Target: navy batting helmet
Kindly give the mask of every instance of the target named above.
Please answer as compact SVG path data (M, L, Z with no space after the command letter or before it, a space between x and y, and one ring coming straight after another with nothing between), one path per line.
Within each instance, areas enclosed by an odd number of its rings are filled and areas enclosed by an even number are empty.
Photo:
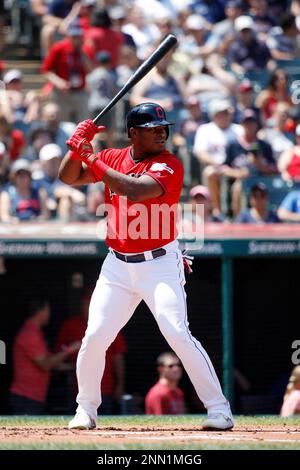
M126 118L126 124L128 135L130 138L129 132L130 128L143 127L148 128L160 126L168 126L174 124L167 121L165 112L162 107L155 103L147 102L148 103L143 103L136 106L129 111ZM167 134L169 134L169 128L167 127Z

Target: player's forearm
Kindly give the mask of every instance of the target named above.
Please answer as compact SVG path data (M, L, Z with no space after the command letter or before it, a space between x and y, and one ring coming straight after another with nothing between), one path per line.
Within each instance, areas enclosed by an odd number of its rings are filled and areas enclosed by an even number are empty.
M63 183L71 185L76 183L79 178L81 174L83 169L82 166L82 162L79 160L74 160L70 158L71 153L69 150L65 156L62 161L60 165L59 172L59 177L60 179Z
M154 188L150 185L147 185L144 181L139 178L135 178L130 176L125 175L116 171L109 167L103 176L102 180L113 192L121 196L127 196L129 200L139 202L153 197L157 197L161 195L162 189L160 188Z
M101 180L115 193L122 196L127 196L131 200L137 200L139 193L139 183L137 179L123 174L116 171L111 168L109 168Z

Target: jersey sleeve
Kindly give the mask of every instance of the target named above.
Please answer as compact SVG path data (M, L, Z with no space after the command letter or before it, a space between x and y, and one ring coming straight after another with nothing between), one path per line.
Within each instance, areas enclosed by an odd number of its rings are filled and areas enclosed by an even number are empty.
M56 73L59 51L59 46L55 43L50 49L47 56L45 58L42 65L41 70L42 73L46 73L52 71Z
M173 190L177 190L182 185L183 177L183 167L180 161L174 158L162 161L153 162L149 169L144 174L151 177L159 183L165 192L170 192Z

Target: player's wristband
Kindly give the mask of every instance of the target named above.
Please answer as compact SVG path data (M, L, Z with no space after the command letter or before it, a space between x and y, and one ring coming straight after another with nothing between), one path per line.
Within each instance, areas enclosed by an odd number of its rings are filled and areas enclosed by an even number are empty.
M104 162L99 159L94 159L89 165L89 167L93 173L97 180L97 181L101 181L104 175L110 167L104 163Z

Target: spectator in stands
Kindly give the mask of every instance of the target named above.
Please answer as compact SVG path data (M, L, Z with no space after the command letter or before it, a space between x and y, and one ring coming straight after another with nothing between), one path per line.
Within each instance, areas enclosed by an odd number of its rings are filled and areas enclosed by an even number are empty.
M290 5L290 0L268 0L268 11L273 18L280 18L287 10Z
M122 33L112 29L112 22L106 9L98 9L93 12L91 20L91 26L85 34L84 39L83 50L93 64L97 64L96 56L99 52L106 51L110 53L111 58L110 65L114 71L119 63L121 46L124 42L124 37Z
M50 315L50 306L48 302L44 301L32 301L30 304L30 315L15 338L13 348L13 358L14 374L12 383L10 389L10 406L12 414L24 414L35 415L44 414L50 376L50 371L67 359L73 352L78 351L81 342L73 342L65 349L53 354L49 351L42 332L42 328L49 323Z
M200 102L197 96L192 95L186 99L185 108L180 115L180 120L177 129L179 131L173 134L173 146L175 154L180 158L183 163L185 171L184 174L184 186L190 187L193 179L196 178L197 182L200 182L199 167L198 163L193 154L193 146L196 132L199 126L204 122L203 120Z
M235 139L238 135L242 133L242 129L240 125L232 124L232 118L233 110L230 102L226 100L212 100L209 106L209 116L212 121L199 127L196 133L193 152L200 162L202 169L202 181L209 189L212 202L212 212L215 217L221 217L220 183L221 182L219 169L224 163L226 156L225 149L230 140Z
M203 63L203 59L205 59L214 49L214 45L208 43L209 33L209 25L205 19L201 16L197 14L192 14L187 18L186 23L186 27L188 31L188 35L183 38L178 47L179 51L180 51L190 57L192 61L198 62Z
M137 6L133 5L129 11L128 16L128 20L122 29L123 32L131 36L133 40L137 47L137 56L139 60L145 60L149 54L150 50L154 43L158 41L160 37L160 32L158 27L152 22L148 22L146 21L144 9Z
M123 41L122 46L127 46L131 48L135 51L136 51L137 47L131 35L124 32L122 27L126 24L127 12L126 7L117 5L110 8L109 9L109 16L111 21L112 27L112 29L116 32L121 33L122 39L123 37Z
M280 205L277 212L279 219L284 222L295 222L300 223L300 189L295 189L287 194Z
M278 102L284 102L290 105L292 105L291 97L290 96L288 86L288 78L286 72L282 69L276 69L272 74L268 85L266 89L262 90L258 95L255 103L258 109L260 109L261 115L261 120L262 124L266 126L273 125L272 121L270 121L273 116L276 106Z
M132 47L124 44L121 49L120 54L120 59L118 67L116 69L117 81L117 85L120 89L122 87L135 71L138 67L139 63L136 53L135 49ZM126 99L126 96L122 99Z
M227 18L219 22L214 25L211 31L211 34L208 40L208 46L212 46L212 51L218 51L222 56L226 56L228 48L231 43L235 37L235 32L234 23L237 18L243 14L244 8L244 4L242 0L230 0L226 2L225 11L226 17Z
M267 40L267 45L274 60L292 60L300 57L299 35L299 31L296 25L296 20L294 16L290 14L287 14L282 17L280 22L280 26L272 28L269 33Z
M286 390L280 414L283 417L287 417L296 415L300 415L300 367L299 365L293 368Z
M257 116L251 108L250 110L245 110L242 116L241 121L244 133L228 144L226 148L226 159L223 166L220 169L220 174L227 177L233 182L232 187L232 211L234 218L238 215L240 211L242 180L248 176L267 175L277 174L277 169L271 146L265 141L258 139L257 135L258 129L258 125Z
M289 114L290 106L285 102L278 102L275 108L273 119L274 123L272 127L265 127L259 131L259 137L267 142L271 145L273 152L274 159L278 163L280 155L284 152L292 148L294 140L294 133L289 130L291 121Z
M244 210L240 213L236 219L236 223L251 223L255 224L276 223L280 222L280 221L277 215L274 211L268 209L268 195L266 187L263 183L258 183L251 187L250 191L249 200L249 204L250 208Z
M26 93L23 92L23 75L21 71L17 69L12 69L5 73L3 79L6 91L2 105L3 112L10 123L14 124L14 128L18 128L26 132L31 122L35 121L39 117L40 111L40 103L38 95L34 90L29 91Z
M249 10L248 14L253 20L255 24L255 28L258 36L258 39L262 41L266 41L269 30L277 24L275 20L269 12L268 4L267 0L248 0Z
M115 412L120 399L124 392L125 380L125 367L124 354L127 349L127 344L121 331L106 352L106 362L105 369L101 384L102 399L101 410L101 414L111 414ZM91 295L88 289L81 298L81 307L79 315L69 317L63 323L60 328L56 344L56 350L67 348L75 342L81 342L86 330L88 317L90 300ZM72 375L72 395L76 395L77 385L75 371L76 368L77 350L68 357L69 370Z
M224 218L221 216L217 217L212 214L211 203L211 199L209 191L207 187L203 185L197 185L192 187L189 193L190 198L189 201L190 206L184 206L184 210L182 216L181 226L182 226L183 235L187 235L187 237L191 237L193 234L197 235L197 231L203 227L203 223L210 222L223 222Z
M40 38L41 34L40 33L42 29L43 20L48 13L48 0L29 0L30 6L31 32L32 32L31 45L33 51L37 51L38 56L40 56L41 48L40 42Z
M39 121L31 125L32 126L29 136L29 144L22 153L22 157L32 162L39 159L39 153L42 147L47 144L54 142L54 135L50 130L45 122L39 122Z
M63 155L60 148L57 144L51 143L42 147L39 153L39 157L41 168L35 172L39 176L35 178L34 187L45 192L46 194L46 207L53 217L63 221L79 220L80 218L77 213L82 208L83 210L86 203L85 194L79 190L80 189L64 185L58 178L58 170Z
M241 117L245 109L252 109L257 115L259 121L259 111L254 102L254 88L252 83L249 79L245 79L238 85L237 100L235 107L234 122L238 123L241 121Z
M296 25L299 31L300 31L300 0L291 0L290 5L290 13L294 16L296 21Z
M120 61L118 66L116 70L116 83L118 88L121 89L123 86L136 70L139 64L139 61L136 54L136 50L132 47L126 45L122 45L120 56ZM124 124L126 120L125 117L130 108L130 101L131 91L128 92L118 104L119 108L118 112L116 114L116 125L117 129L121 132L125 132Z
M57 41L62 40L62 34L66 33L60 29L63 25L63 21L71 14L72 19L78 15L80 10L80 2L76 0L46 0L47 12L42 11L43 15L42 19L43 25L41 32L41 39L42 55L44 56L48 54L50 48L56 40Z
M182 366L178 357L171 351L160 354L157 359L157 369L159 376L159 380L148 392L145 398L145 410L146 414L162 415L185 414L185 407L184 392L177 386L182 376Z
M278 165L279 170L283 179L289 181L300 182L300 124L298 124L296 128L295 133L296 142L294 146L292 146L282 153L279 160Z
M41 122L46 124L46 129L49 129L52 134L54 142L61 148L62 154L66 153L68 149L66 144L66 140L74 133L76 126L75 122L61 121L61 111L60 107L57 103L51 102L47 102L44 106L42 110Z
M237 36L236 38L229 47L227 55L227 59L230 66L235 73L242 75L249 71L256 70L263 70L272 66L273 65L270 60L271 56L268 48L265 43L262 42L257 39L255 31L255 24L253 20L250 16L241 16L236 19L234 24Z
M53 86L51 94L51 99L60 106L61 112L61 118L66 121L72 121L77 122L86 119L86 111L87 95L85 89L85 81L87 73L91 68L91 64L88 58L82 49L83 40L82 29L75 25L70 25L67 32L67 37L63 40L56 43L51 47L48 54L43 62L42 71Z
M148 8L144 8L145 4L144 0L134 0L131 2L136 7L140 8L143 12L144 16L144 19L147 24L152 23L157 24L160 20L168 18L172 18L173 19L176 14L177 8L174 4L173 0L169 1L170 0L148 0L147 7Z
M154 69L153 69L133 88L130 101L132 106L136 105L143 102L155 102L162 106L166 111L171 122L178 123L179 115L183 105L185 95L183 85L178 79L174 77L169 70L172 59L173 51L171 50L160 60Z
M35 219L39 220L48 218L49 214L46 207L46 193L42 190L36 190L32 183L30 164L26 159L18 159L13 165L11 169L11 183L2 192L0 196L0 221L7 223L16 223L22 221L27 221Z
M223 20L225 17L224 6L225 2L222 0L194 0L188 3L192 11L197 14L203 16L206 20L208 22L212 25L218 22Z
M105 107L111 100L117 92L116 78L111 69L111 56L110 52L104 50L97 52L95 60L97 64L96 68L91 73L87 75L87 89L89 93L88 105L88 109L91 119L95 118ZM106 147L113 148L114 146L115 120L115 110L113 109L103 117L100 124L106 127Z
M20 157L23 149L26 145L26 141L23 132L17 129L14 129L12 124L8 122L7 118L2 114L0 114L0 140L5 146L9 156L9 160L13 161Z

